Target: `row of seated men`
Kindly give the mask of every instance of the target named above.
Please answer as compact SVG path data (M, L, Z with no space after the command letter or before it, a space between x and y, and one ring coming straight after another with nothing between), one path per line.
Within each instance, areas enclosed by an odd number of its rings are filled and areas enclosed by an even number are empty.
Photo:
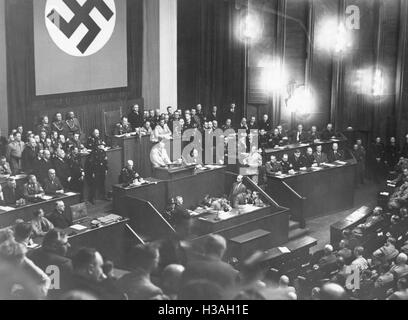
M269 162L266 162L265 167L267 174L287 173L291 170L298 171L302 168L310 168L313 166L319 166L325 163L332 163L336 161L344 161L346 158L344 150L339 150L339 147L337 143L332 144L332 150L327 154L322 151L322 145L317 145L315 151L310 147L306 149L306 153L302 154L300 150L296 149L294 153L290 158L288 154L283 154L281 161L278 161L275 155L271 155L271 158Z
M393 259L386 253L395 251L392 238L373 254L371 261L364 256L364 249L358 246L353 249L347 237L341 241L339 251L329 245L325 246L324 252L312 262L315 281L309 292L305 295L302 287L290 282L289 277L282 275L277 282L270 282L267 276L267 269L262 263L262 252L256 252L247 259L238 264L224 262L223 257L227 249L227 241L217 234L207 237L201 252L195 252L196 259L188 259L186 253L194 250L187 241L165 240L154 244L140 245L131 248L128 253L129 269L124 275L118 276L114 268L114 261L108 261L98 250L84 247L78 250L72 251L66 234L54 228L45 234L41 248L34 251L28 251L27 244L32 234L31 224L16 224L15 229L0 232L0 273L0 299L54 299L105 300L120 299L143 300L292 300L300 299L329 300L346 299L351 296L363 299L371 299L380 287L391 280L392 284L380 298L403 300L408 299L408 289L406 276L408 272L407 255L398 251L392 254ZM357 288L347 289L344 283L350 272L346 266L346 262L362 272ZM51 280L48 273L50 265L58 268L60 277L59 288L50 288ZM335 261L338 270L329 273L330 266Z
M114 268L116 262L110 261L96 249L84 247L78 250L72 250L67 235L57 229L52 229L45 234L41 248L34 251L28 251L27 244L32 235L31 224L19 223L11 230L0 232L0 273L0 299L7 299L114 300L231 300L254 299L265 300L270 299L293 300L297 298L295 289L290 287L288 277L282 277L278 283L268 283L264 271L260 272L258 253L243 262L239 269L222 260L227 249L227 241L219 235L212 235L207 238L202 251L197 252L187 243L163 240L157 243L133 246L128 252L129 271L119 276ZM59 269L59 286L51 287L50 267ZM185 253L193 249L196 259L186 259Z

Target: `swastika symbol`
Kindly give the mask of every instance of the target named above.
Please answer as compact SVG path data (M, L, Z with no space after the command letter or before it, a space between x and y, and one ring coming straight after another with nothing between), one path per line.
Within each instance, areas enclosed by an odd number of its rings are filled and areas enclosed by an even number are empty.
M85 30L86 27L86 32L75 44L80 53L75 55L81 56L90 55L86 52L93 46L91 54L101 49L109 39L113 32L112 22L116 13L115 10L114 0L48 0L46 11L46 19L47 27L53 40L60 48L68 53L72 50L73 42L73 35L80 29ZM99 17L97 22L92 16L97 10ZM53 24L54 28L49 27L49 23ZM99 43L94 43L97 38ZM103 30L105 29L112 29L112 30ZM56 32L60 32L59 36ZM101 34L101 37L97 37Z

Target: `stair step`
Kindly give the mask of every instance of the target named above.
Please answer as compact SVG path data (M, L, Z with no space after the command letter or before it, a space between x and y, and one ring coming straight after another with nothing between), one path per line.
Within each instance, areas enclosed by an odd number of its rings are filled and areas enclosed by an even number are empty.
M300 224L299 222L290 220L289 223L289 231L294 230L300 228Z
M289 241L291 241L307 235L308 235L310 230L307 228L305 229L298 229L290 230L289 233Z

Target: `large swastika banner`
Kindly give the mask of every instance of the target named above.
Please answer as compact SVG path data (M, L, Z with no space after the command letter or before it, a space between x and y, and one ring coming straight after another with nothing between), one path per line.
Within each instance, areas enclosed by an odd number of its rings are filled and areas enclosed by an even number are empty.
M126 0L34 0L34 35L36 95L45 95L87 91L123 87L127 87L127 41L126 18Z

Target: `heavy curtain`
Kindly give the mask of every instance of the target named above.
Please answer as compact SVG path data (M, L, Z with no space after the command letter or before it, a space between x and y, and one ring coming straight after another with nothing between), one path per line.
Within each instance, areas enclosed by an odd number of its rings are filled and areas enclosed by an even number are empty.
M220 111L232 102L236 102L241 112L244 103L245 45L235 37L235 30L241 12L236 6L234 0L179 0L178 5L178 103L180 108L190 108L198 103L202 104L207 112L212 105L217 105Z

